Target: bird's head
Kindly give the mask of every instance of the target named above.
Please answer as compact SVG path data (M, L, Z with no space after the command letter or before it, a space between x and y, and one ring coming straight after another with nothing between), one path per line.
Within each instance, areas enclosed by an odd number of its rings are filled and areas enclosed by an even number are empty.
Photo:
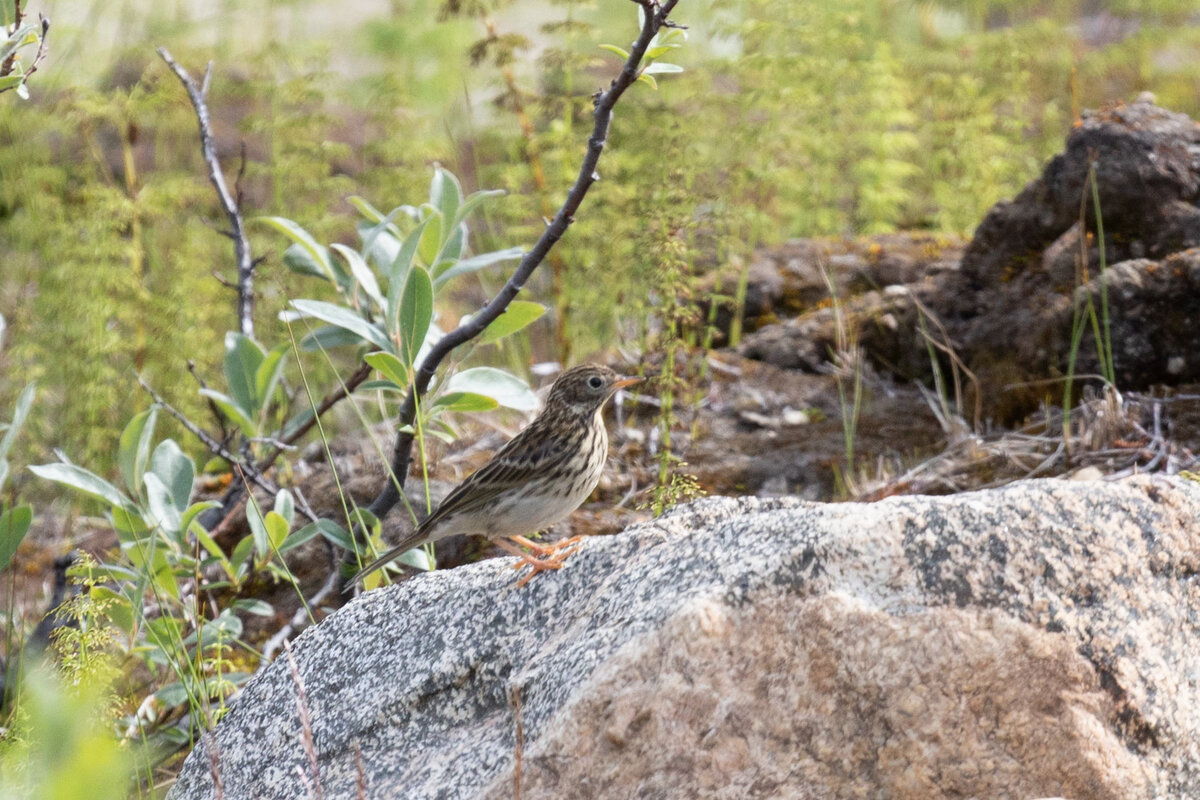
M585 364L567 370L558 377L551 388L546 401L546 409L581 415L590 415L598 411L617 390L641 382L641 378L621 376L606 366L593 364Z

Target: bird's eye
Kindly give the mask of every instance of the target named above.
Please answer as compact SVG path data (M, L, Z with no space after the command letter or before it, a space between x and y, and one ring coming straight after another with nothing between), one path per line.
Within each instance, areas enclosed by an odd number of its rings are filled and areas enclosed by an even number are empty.
M599 376L593 376L588 379L588 386L593 389L598 389L602 388L603 384L603 379Z

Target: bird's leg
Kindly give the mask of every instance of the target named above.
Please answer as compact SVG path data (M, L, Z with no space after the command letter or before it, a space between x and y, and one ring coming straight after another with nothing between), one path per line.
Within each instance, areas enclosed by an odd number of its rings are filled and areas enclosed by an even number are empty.
M561 549L570 545L574 545L582 540L582 536L575 536L554 542L546 545L535 542L523 536L508 537L513 541L537 555L545 557L554 555Z
M519 568L526 565L530 566L531 571L517 582L518 588L522 587L539 572L560 569L565 559L578 549L578 545L564 551L562 546L575 543L580 537L574 537L570 540L557 542L550 546L537 545L522 536L509 537L512 541L501 539L493 540L497 547L521 559L513 568ZM522 550L516 542L531 548L538 557Z

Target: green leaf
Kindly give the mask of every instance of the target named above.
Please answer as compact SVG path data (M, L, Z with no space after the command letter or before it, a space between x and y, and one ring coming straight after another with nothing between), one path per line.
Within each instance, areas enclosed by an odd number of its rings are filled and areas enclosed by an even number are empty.
M417 250L419 256L425 265L433 265L444 241L443 234L443 227L446 222L437 210L431 210L430 214L423 222L427 223L420 237Z
M322 536L332 543L345 550L353 551L355 547L353 540L349 532L343 527L334 521L326 519L320 519L313 524Z
M643 75L673 73L680 73L684 72L684 68L680 66L673 64L661 62L656 62L647 66L643 71Z
M153 406L149 409L134 416L123 430L119 441L118 462L120 471L127 489L135 495L140 495L142 490L142 480L150 455L150 451L158 410L158 406Z
M503 190L482 190L473 193L462 203L454 217L452 223L457 226L461 223L482 204L492 198L503 196L508 193Z
M305 352L313 352L346 346L356 346L363 345L363 338L348 330L335 326L323 325L309 332L302 337L299 343L300 349Z
M72 464L54 463L38 466L29 466L30 471L44 479L61 483L114 506L127 507L132 505L127 497L111 484L87 470Z
M316 522L307 525L289 535L278 549L278 553L282 554L287 552L306 543L320 534L320 528Z
M485 344L497 341L523 329L541 317L547 309L539 303L524 301L512 301L501 315L487 326L476 340L479 344Z
M21 542L31 526L32 518L32 507L28 505L20 505L0 513L0 570L6 569Z
M272 551L277 551L284 542L287 537L290 527L287 521L277 512L273 510L267 513L264 522L269 543Z
M228 332L225 338L224 372L229 388L230 395L239 407L252 417L258 413L261 402L256 389L256 374L265 357L262 348L250 338L240 333Z
M178 533L181 526L181 511L174 505L170 491L165 483L153 472L147 472L144 477L144 485L146 497L146 503L155 523L169 533Z
M255 551L260 558L269 556L271 552L270 545L270 538L267 531L266 525L257 502L250 498L246 505L246 514L254 544Z
M398 323L401 340L401 354L406 365L413 365L432 323L433 303L433 287L428 273L421 266L414 266L409 272L400 304Z
M0 460L6 458L16 436L26 420L35 395L35 383L31 382L25 386L15 405L13 419L8 425L4 435L0 442ZM0 481L0 486L4 482Z
M437 398L431 407L431 411L476 412L492 410L499 406L498 401L492 397L463 391L457 391L444 394Z
M254 383L255 392L260 412L268 404L282 374L285 358L290 345L285 343L274 348L265 355L255 372Z
M294 518L294 502L293 495L288 489L284 488L279 490L275 498L274 511L286 521L290 527Z
M444 263L452 265L461 259L468 233L465 223L454 226L453 231L439 251L434 261L435 266L434 272L440 271L438 267Z
M91 598L106 606L104 614L105 618L122 631L132 635L136 629L136 619L128 598L107 586L98 585L91 588L88 594Z
M223 551L208 532L198 525L195 533L198 540L203 548L220 563L228 578L231 580L235 579L236 573L232 563L225 555Z
M491 367L476 367L453 374L447 382L447 391L459 391L475 393L495 399L499 405L523 411L532 411L537 409L539 404L536 396L524 381L510 373Z
M326 279L330 278L322 264L315 259L307 249L298 244L291 244L284 252L282 259L285 266L296 274Z
M385 391L391 391L401 393L405 392L406 387L397 384L389 380L374 380L370 381L366 381L358 386L358 391L370 391L374 390Z
M229 559L234 570L234 576L241 575L246 568L253 555L256 545L254 534L243 537L235 547Z
M451 279L460 275L475 272L504 261L515 260L524 257L525 251L518 247L506 249L474 256L461 260L438 275L434 283L435 288L439 288Z
M422 571L429 571L433 569L433 566L424 547L417 547L404 552L396 558L396 562L415 568Z
M290 301L291 305L304 316L312 317L354 333L384 350L389 351L393 348L385 333L376 326L357 314L340 306L327 302L304 299Z
M189 702L188 691L181 682L176 681L166 685L155 692L154 696L161 705L168 709L171 709Z
M604 50L611 52L617 55L621 58L627 60L630 56L629 52L615 45L609 44L602 44L598 46Z
M383 298L374 274L360 253L340 243L334 243L329 246L335 250L347 261L351 273L358 284L368 296L376 303L377 307L381 309L385 307Z
M648 84L656 91L658 87L656 80L644 71L638 76L637 80Z
M364 356L364 361L377 370L384 376L399 387L405 387L409 380L409 371L403 362L391 353L383 352L374 352Z
M462 189L457 177L440 166L436 166L431 184L430 193L430 203L440 211L443 221L453 221L462 202Z
M258 217L254 219L266 224L284 234L306 251L309 257L316 265L320 275L324 276L337 286L339 284L326 248L322 247L306 230L296 223L286 218L273 217Z
M0 61L6 59L13 53L21 47L37 42L38 40L35 26L31 24L26 24L11 34L7 36L6 40L0 47Z
M274 609L272 605L260 599L254 598L243 598L233 601L231 608L235 611L243 611L258 616L269 617L274 615Z
M186 531L190 528L193 521L204 511L208 509L218 507L220 503L213 501L199 501L188 507L183 513L181 520L181 530ZM199 539L201 531L207 534L201 525L197 524L195 533Z
M172 439L166 439L156 447L150 461L150 472L157 476L167 490L170 501L177 511L181 513L187 510L195 474L194 462Z
M374 224L381 222L386 217L383 213L371 203L361 196L354 195L347 198L347 201L358 210L363 217Z
M256 426L248 411L242 408L228 396L215 390L204 388L199 390L199 394L210 399L226 417L230 421L236 425L248 436L254 436L256 432Z
M394 234L387 228L387 223L371 226L366 221L358 224L358 229L363 242L361 250L364 257L373 262L381 273L386 273L399 253L402 234L398 233Z
M392 264L389 271L389 283L387 303L388 314L387 321L388 331L395 331L399 312L400 298L407 280L407 276L411 266L425 228L429 222L429 217L419 223L405 238L398 254Z
M0 91L8 90L21 84L25 79L24 72L10 75L0 78Z

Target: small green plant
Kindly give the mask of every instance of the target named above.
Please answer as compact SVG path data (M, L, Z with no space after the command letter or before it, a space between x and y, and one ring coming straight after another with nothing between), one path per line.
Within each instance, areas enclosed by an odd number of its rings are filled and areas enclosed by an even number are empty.
M659 403L655 429L657 434L656 457L658 464L656 481L647 504L656 516L672 506L704 494L695 478L681 471L687 464L678 453L679 446L673 442L673 432L680 426L679 407L693 398L698 399L688 377L695 373L692 355L697 349L696 335L710 336L708 329L697 331L701 320L692 299L692 284L687 237L690 226L679 221L674 211L661 212L656 224L647 235L649 247L657 264L655 294L657 304L655 310L661 329L655 339L646 348L663 356L660 372L655 382ZM669 180L665 191L669 194L678 192L678 182ZM670 209L675 207L667 201L663 207Z
M1094 160L1089 166L1086 192L1081 200L1080 217L1080 262L1078 272L1078 283L1073 296L1073 313L1070 344L1062 405L1063 411L1062 429L1065 446L1070 454L1073 442L1070 425L1076 363L1084 332L1090 326L1096 348L1101 378L1107 385L1115 387L1116 381L1111 335L1107 285L1107 256L1101 204L1096 174L1097 164ZM1086 212L1089 196L1092 203L1095 222L1100 274L1099 280L1100 310L1098 314L1089 285L1091 281L1089 267L1091 234L1087 231Z
M848 494L854 494L855 458L855 445L857 437L857 427L863 399L863 387L864 353L858 342L854 321L848 318L837 292L836 282L827 270L823 273L830 295L835 324L835 343L830 356L829 368L834 376L838 391L841 421L842 419L845 466L839 481L844 492Z

